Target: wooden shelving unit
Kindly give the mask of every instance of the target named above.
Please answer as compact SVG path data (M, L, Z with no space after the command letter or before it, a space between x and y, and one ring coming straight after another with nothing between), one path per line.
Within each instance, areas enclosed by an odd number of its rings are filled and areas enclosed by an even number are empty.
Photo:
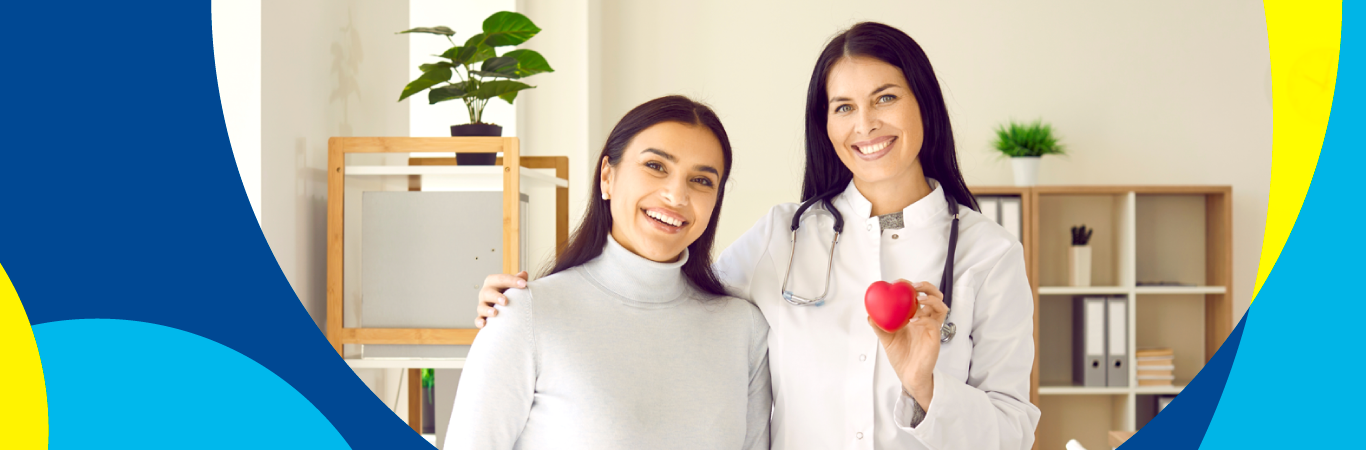
M327 217L327 282L326 337L352 369L408 369L409 421L415 431L420 431L421 413L419 398L420 368L462 369L465 358L345 358L344 344L410 345L471 345L478 329L346 327L344 323L346 240L346 181L348 176L408 176L407 190L422 190L425 175L443 183L438 190L502 192L502 271L515 274L521 266L522 227L520 197L526 182L555 187L555 252L561 251L568 241L568 158L563 156L520 156L518 137L461 137L439 138L375 137L334 137L329 140ZM408 158L408 165L348 165L346 156L350 154L381 153L424 153L428 152L502 153L493 166L458 166L452 157ZM554 169L554 176L544 173L537 169Z
M1088 448L1110 448L1106 434L1111 430L1137 430L1151 418L1151 409L1142 405L1156 395L1176 395L1199 372L1232 330L1232 199L1230 186L1039 186L1031 187L971 187L974 195L1018 195L1022 201L1023 236L1027 271L1034 293L1035 364L1031 379L1031 400L1042 412L1034 449L1063 448L1067 439L1076 439ZM1134 359L1130 356L1129 386L1088 388L1072 385L1072 297L1080 295L1120 295L1128 298L1128 354L1145 347L1173 347L1177 379L1173 386L1138 386ZM1096 229L1093 242L1092 287L1067 287L1068 228L1081 223ZM1180 286L1147 286L1142 282L1178 282Z

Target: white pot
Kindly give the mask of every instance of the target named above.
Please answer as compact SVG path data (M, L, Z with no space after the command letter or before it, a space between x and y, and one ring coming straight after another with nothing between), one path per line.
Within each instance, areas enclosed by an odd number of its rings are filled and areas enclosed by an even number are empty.
M1092 250L1089 246L1072 246L1069 256L1069 286L1086 287L1091 286L1091 270Z
M1017 186L1033 186L1037 184L1037 177L1040 157L1036 156L1030 157L1011 157L1015 184Z

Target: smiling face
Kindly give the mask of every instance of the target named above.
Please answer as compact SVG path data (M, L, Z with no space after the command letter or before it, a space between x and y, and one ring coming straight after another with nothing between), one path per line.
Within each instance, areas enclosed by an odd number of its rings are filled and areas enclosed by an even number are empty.
M893 185L888 187L923 179L923 172L918 159L924 137L920 108L903 73L899 68L874 58L860 56L842 57L831 67L827 81L827 133L842 163L852 171L857 186Z
M688 125L676 122L663 122L645 129L633 137L616 166L611 166L605 156L601 162L601 190L609 197L612 220L611 235L619 244L636 254L656 262L672 262L707 229L717 199L721 174L725 169L721 143L709 129L700 125Z

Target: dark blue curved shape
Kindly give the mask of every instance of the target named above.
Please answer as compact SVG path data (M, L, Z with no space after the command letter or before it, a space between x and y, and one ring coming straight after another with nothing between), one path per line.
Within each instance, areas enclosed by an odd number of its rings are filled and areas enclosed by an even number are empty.
M1244 328L1252 311L1248 311L1218 350L1197 375L1167 407L1121 447L1125 450L1138 449L1194 449L1199 448L1223 395L1229 374L1239 350Z
M165 325L208 338L246 355L281 377L316 406L353 448L432 448L378 400L337 355L301 305L276 262L254 218L233 159L217 92L208 1L135 2L18 2L5 5L0 39L7 43L2 95L5 108L0 211L0 260L11 278L32 324L84 318L114 318ZM118 335L88 345L118 351Z

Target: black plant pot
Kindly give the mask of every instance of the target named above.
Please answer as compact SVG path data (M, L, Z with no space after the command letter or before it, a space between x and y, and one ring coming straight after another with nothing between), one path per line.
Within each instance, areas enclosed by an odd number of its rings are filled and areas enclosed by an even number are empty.
M421 422L422 434L435 434L435 421L433 397L433 393L434 387L429 387L423 386L420 393L421 397L421 407L422 413Z
M471 124L455 125L451 126L451 136L456 137L485 136L497 137L501 136L502 131L502 127L498 125L483 123L469 123ZM469 165L494 165L496 161L496 153L456 153L457 164L462 166Z

